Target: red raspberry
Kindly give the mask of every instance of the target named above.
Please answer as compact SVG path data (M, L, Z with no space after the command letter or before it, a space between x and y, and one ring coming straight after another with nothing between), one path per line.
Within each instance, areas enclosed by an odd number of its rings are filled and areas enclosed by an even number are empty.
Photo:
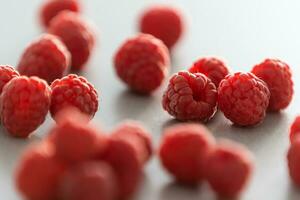
M78 14L68 11L64 11L60 13L55 17L54 17L49 26L48 31L50 33L60 37L62 41L63 41L70 52L72 57L71 65L73 70L81 70L84 66L88 60L92 52L95 42L94 33L90 25L82 18Z
M141 34L137 36L126 41L119 49L114 58L115 68L117 74L123 82L127 84L130 88L137 92L142 93L150 93L161 85L168 71L170 61L169 54L168 50L162 42L152 36L144 34Z
M144 11L143 15L142 15L139 23L140 25L140 31L144 33L150 34L160 39L165 43L168 48L172 48L182 35L184 27L183 25L183 21L181 11L173 7L160 5L161 6L155 6L151 7Z
M297 136L298 137L300 134L300 116L297 116L290 128L290 141L293 142Z
M19 74L12 66L4 65L0 65L0 75L1 73L0 80L0 94L1 94L4 87L10 80L14 78L19 76Z
M67 49L63 43L56 36L48 34L44 34L44 35L40 37L36 40L31 43L26 49L23 54L18 65L18 70L22 75L31 76L37 76L45 80L49 83L58 78L60 78L64 75L70 64L70 55Z
M54 119L57 112L61 110L70 106L74 106L84 113L88 115L92 118L95 114L98 109L98 95L93 85L92 85L83 77L72 74L71 74L60 79L55 80L51 85L52 90L50 110L51 114Z
M256 65L252 70L255 75L267 83L271 94L270 101L268 109L271 111L278 111L287 107L290 103L292 99L294 91L293 90L293 86L292 75L289 66L285 63L277 59L267 59L260 64Z
M10 134L16 137L26 137L40 126L44 121L49 109L50 103L50 98L51 92L49 87L46 82L36 77L29 78L24 76L20 76L13 79L3 88L2 94L0 98L0 113L2 124Z
M114 200L117 187L116 184L116 178L113 170L107 163L102 162L88 161L90 162L85 162L75 166L68 171L62 179L61 188L60 190L61 194L61 200Z
M183 125L176 125L169 128L164 131L162 140L159 151L160 158L161 162L166 169L179 181L185 183L191 184L195 184L202 181L204 177L205 173L205 165L206 157L208 153L213 147L215 142L214 139L207 129L203 126L194 124L185 124Z
M17 169L16 174L16 184L17 188L24 198L24 199L37 200L52 200L57 198L57 192L59 184L60 179L65 170L65 166L64 166L56 160L54 158L54 149L50 145L46 143L27 150L22 157Z
M239 72L232 75L229 75L220 83L218 93L218 101L220 110L224 113L225 116L235 124L241 126L248 126L255 125L263 121L265 117L267 108L269 103L270 93L266 84L261 80L251 73L243 73Z
M163 96L162 104L164 109L171 115L180 120L200 120L205 122L211 119L214 115L217 109L217 91L215 86L210 79L208 79L205 75L198 73L194 74L185 71L181 71L171 77L168 87Z
M150 134L147 130L145 130L143 126L137 122L132 121L128 121L124 123L123 123L120 125L113 131L112 136L113 137L126 137L134 139L140 140L140 144L143 145L147 154L144 161L145 162L149 161L153 153L152 140Z
M40 19L43 26L48 27L48 26L50 22L56 15L62 11L68 10L71 11L76 12L80 12L81 8L81 7L78 0L46 0L48 1L44 2L40 10Z
M209 184L214 191L220 196L233 198L238 196L246 186L252 174L253 168L253 157L251 153L244 147L238 144L224 140L219 143L216 149L209 154L207 161L207 168L206 177Z
M288 165L289 173L290 176L295 185L300 186L300 170L299 172L300 164L300 137L296 137L291 144L291 145L288 151L287 156Z
M206 58L202 58L195 62L191 68L188 70L192 73L201 73L205 75L209 78L210 78L213 83L218 87L220 82L229 74L229 72L228 68L223 61L217 58L212 57L208 57Z

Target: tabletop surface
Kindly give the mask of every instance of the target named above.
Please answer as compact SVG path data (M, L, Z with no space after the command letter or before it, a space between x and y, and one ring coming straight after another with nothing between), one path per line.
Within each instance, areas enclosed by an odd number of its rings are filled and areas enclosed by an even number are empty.
M84 0L84 16L93 21L97 29L97 46L93 55L82 75L86 77L100 92L100 108L93 122L108 131L125 119L134 119L142 121L152 133L156 147L161 137L161 131L166 127L176 122L161 108L161 99L166 83L151 96L147 97L138 96L129 92L113 73L112 57L120 44L128 37L132 36L137 32L136 25L139 14L146 7L156 2L166 2L174 4L182 9L185 15L186 29L184 37L172 52L172 73L185 69L201 56L214 55L224 58L233 71L250 71L251 67L268 57L279 58L289 63L293 71L295 84L295 96L291 105L285 110L279 113L268 114L265 120L261 125L251 128L242 128L234 127L220 112L207 126L217 138L230 138L247 146L255 156L255 172L251 182L241 198L247 200L293 200L300 199L300 192L292 186L289 180L286 164L286 153L288 146L288 126L299 112L300 90L299 68L300 64L300 0L294 0L285 1L279 0L228 0L224 1L216 0L175 0L165 1L143 0ZM28 43L43 32L37 21L37 11L42 1L38 0L23 1L18 0L0 1L0 63L16 65L21 54ZM173 182L172 178L163 170L157 158L154 158L145 169L145 179L134 199L139 200L207 200L217 199L206 184L193 189L180 186ZM11 138L2 130L0 136L0 195L2 200L16 200L21 199L15 191L13 177L15 167L23 150L32 143L41 140L53 124L52 119L48 116L46 123L39 128L32 137L26 140Z

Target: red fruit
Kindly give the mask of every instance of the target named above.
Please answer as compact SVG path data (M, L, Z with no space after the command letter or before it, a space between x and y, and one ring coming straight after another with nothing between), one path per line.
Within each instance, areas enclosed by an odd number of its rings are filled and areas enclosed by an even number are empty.
M201 73L205 75L209 78L210 78L213 83L218 87L220 82L229 74L229 70L228 68L223 61L217 58L211 57L205 57L207 58L202 58L196 61L193 65L189 70L189 72L194 73Z
M218 91L218 102L220 110L224 113L225 116L235 124L241 126L248 126L255 125L263 121L265 117L267 108L269 103L270 93L266 84L260 79L251 73L243 73L239 72L232 75L229 75L220 83Z
M95 44L95 37L93 31L88 22L84 20L81 16L75 13L67 11L64 11L59 13L56 17L54 17L49 26L48 32L57 36L63 41L70 52L72 57L71 65L73 70L81 70L87 62L91 54Z
M185 124L181 125L176 125L166 129L163 134L163 137L160 145L159 154L161 162L165 169L173 175L178 181L189 184L195 184L202 181L205 175L206 168L205 168L207 153L213 148L215 143L214 139L207 129L203 125L189 124Z
M46 143L35 147L28 150L22 155L21 160L16 171L16 186L18 190L22 195L25 199L36 200L52 200L57 198L58 187L59 183L61 177L64 172L65 168L61 163L54 159L54 149L48 144Z
M0 80L0 94L1 94L4 87L10 80L14 78L19 76L19 74L12 66L6 65L0 65L0 75L1 73Z
M285 63L277 59L266 59L265 61L257 65L252 69L252 73L256 75L259 78L266 82L269 88L271 96L269 105L268 109L271 111L278 111L286 108L290 103L292 99L294 91L293 88L292 74L288 65Z
M292 180L295 185L300 186L300 170L299 172L300 164L300 139L299 137L295 137L289 148L287 155L287 159L288 163L289 174Z
M31 76L37 76L45 80L49 83L58 78L61 78L66 72L70 64L70 54L64 44L60 41L58 37L49 34L45 34L36 40L31 43L25 50L22 56L18 65L18 70L22 75Z
M145 130L143 126L137 122L132 121L128 121L118 126L117 129L114 130L112 134L112 137L125 137L139 140L139 143L144 147L147 154L144 161L145 162L149 161L153 153L152 140L152 139L149 132L146 130Z
M175 8L169 6L165 6L161 5L162 6L155 6L151 7L144 11L139 23L140 25L140 31L144 33L150 34L160 39L165 43L168 48L172 48L182 35L184 27L183 22L181 11Z
M300 116L297 116L290 128L290 141L293 142L297 136L298 137L300 134Z
M53 18L62 11L66 11L66 10L78 13L81 9L81 7L78 0L46 0L46 2L44 2L40 10L40 14L39 12L41 22L43 26L48 27L48 26Z
M180 120L199 120L205 122L211 119L214 115L217 109L217 91L215 86L211 80L204 75L200 73L193 74L189 72L185 71L181 71L171 77L167 90L164 93L162 103L164 109L171 115Z
M142 175L142 169L143 163L147 154L147 153L143 147L136 138L116 137L112 137L109 144L106 152L103 157L103 160L107 162L112 166L116 173L117 177L118 191L118 199L126 199L132 195L137 189L141 179Z
M150 35L141 34L133 38L128 39L119 49L116 54L114 58L115 68L117 74L123 82L127 84L129 88L139 93L147 94L152 92L159 87L162 83L167 74L169 66L170 61L169 54L168 50L164 44L159 40Z
M78 165L76 165L68 171L62 179L60 191L61 195L60 195L62 200L115 200L115 194L117 189L116 182L116 178L113 169L107 164L103 162L90 161L88 162L84 162Z
M50 111L53 118L55 119L56 113L66 108L70 107L74 107L78 109L82 112L86 114L92 119L98 109L98 95L96 90L93 85L88 82L84 77L71 74L60 79L55 80L51 85L52 90L51 101Z
M48 112L50 104L50 98L51 92L49 87L46 82L36 77L29 78L24 76L20 76L13 79L4 87L0 98L0 113L2 124L11 135L17 137L27 137L43 123Z
M253 159L251 153L244 147L238 144L224 140L218 144L217 148L209 154L207 161L207 168L206 177L208 182L211 187L219 196L232 198L238 196L246 186L252 174L253 168Z

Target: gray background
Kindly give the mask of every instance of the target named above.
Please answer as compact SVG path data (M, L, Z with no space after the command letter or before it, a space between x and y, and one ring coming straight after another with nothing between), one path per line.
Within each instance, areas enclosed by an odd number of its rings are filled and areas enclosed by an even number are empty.
M196 58L207 55L216 55L224 58L233 71L249 71L253 65L268 57L277 57L289 63L294 72L295 88L296 94L290 107L281 113L269 114L263 124L254 128L239 128L231 126L230 122L220 113L207 125L216 137L231 138L246 145L254 154L256 158L256 168L254 177L241 199L252 200L257 199L286 200L300 199L300 194L290 183L287 172L285 156L288 145L288 127L294 117L298 114L300 85L299 77L300 55L300 0L225 0L174 0L172 1L159 1L173 3L182 8L186 16L187 30L184 37L174 50L172 54L172 72L187 68ZM98 42L97 47L86 69L83 73L98 89L100 94L100 109L94 120L95 124L100 124L104 129L109 130L121 121L128 118L141 120L152 133L157 146L163 128L176 122L162 110L160 102L164 86L149 97L137 96L129 92L121 82L115 77L112 65L112 56L122 41L136 33L136 24L138 15L143 8L157 1L143 0L84 0L84 15L95 23L97 30ZM42 30L37 22L37 13L41 0L0 0L0 63L16 65L20 55L27 43L40 34ZM146 177L136 197L137 200L207 200L216 198L205 184L197 189L190 189L178 186L172 182L172 178L167 175L160 166L158 161L155 157L145 169ZM20 199L14 189L13 184L13 173L21 152L31 143L38 141L45 136L49 127L53 124L49 116L47 122L36 131L34 136L27 140L15 139L8 136L2 131L0 135L0 199L11 200Z

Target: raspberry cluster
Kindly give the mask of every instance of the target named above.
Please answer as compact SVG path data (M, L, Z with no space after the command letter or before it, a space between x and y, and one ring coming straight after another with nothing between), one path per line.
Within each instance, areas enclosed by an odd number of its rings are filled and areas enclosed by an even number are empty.
M60 112L57 124L50 132L48 137L41 144L32 147L24 152L16 172L16 184L19 191L25 199L40 199L47 200L58 199L67 200L98 199L109 200L124 199L130 197L136 190L141 180L144 164L151 158L152 152L152 143L149 133L139 124L135 122L126 122L118 126L109 136L104 134L102 131L87 123L87 116L75 109L68 109ZM35 173L31 173L33 169Z

